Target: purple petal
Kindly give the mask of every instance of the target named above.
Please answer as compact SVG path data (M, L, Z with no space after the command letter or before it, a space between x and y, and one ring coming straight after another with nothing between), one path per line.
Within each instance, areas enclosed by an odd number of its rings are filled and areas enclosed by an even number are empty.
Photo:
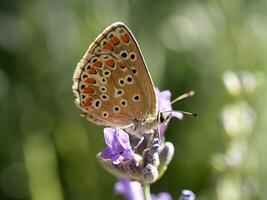
M116 132L116 136L117 140L122 148L125 149L131 147L130 145L129 136L128 134L121 129L117 129Z
M123 147L121 143L122 143L119 138L120 137L119 133L119 129L117 128L116 127L114 134L114 138L112 142L112 147L110 148L114 149L112 150L120 154L124 151L124 145Z
M129 135L125 132L122 130L118 128L116 128L115 138L114 138L112 146L112 149L120 155L123 155L125 150L131 149L131 147L129 139ZM126 155L128 155L127 153Z
M171 116L172 117L182 120L180 119L183 119L183 113L176 111L172 111Z
M158 105L158 110L161 111L170 111L172 110L171 105L171 92L169 90L159 91L158 87L157 89L156 87L156 94L158 102L157 101Z
M169 90L165 90L158 93L158 94L162 101L170 102L171 100L171 92Z
M165 192L162 192L157 195L152 195L152 200L172 200L172 198L169 193Z
M159 134L162 136L166 130L167 129L167 125L160 125L159 128Z
M106 147L100 154L100 156L104 159L112 159L115 155L113 151L110 147Z
M107 145L108 146L111 148L112 148L112 143L113 145L116 130L113 128L104 128L104 134L105 142Z
M144 200L141 184L138 182L134 181L130 181L124 178L120 178L119 183L118 181L115 185L115 192L120 194L124 196L127 200Z
M107 146L100 154L100 156L104 159L111 159L113 162L113 164L118 164L124 160L126 160L131 159L134 155L134 153L131 147L128 134L122 130L118 128L114 129L115 128L105 128L104 131L105 143L106 141Z
M132 149L130 148L126 148L128 149L125 149L122 155L124 157L129 159L133 157L134 155L134 153Z
M120 155L116 154L117 155L113 155L115 156L111 158L113 162L114 165L118 165L120 163L124 160L125 160L125 157L124 157Z

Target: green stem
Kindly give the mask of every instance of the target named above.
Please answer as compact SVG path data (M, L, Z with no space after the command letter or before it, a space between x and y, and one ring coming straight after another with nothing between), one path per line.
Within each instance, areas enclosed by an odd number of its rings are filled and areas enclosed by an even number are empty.
M150 185L148 184L144 184L143 186L144 200L151 200L150 187Z

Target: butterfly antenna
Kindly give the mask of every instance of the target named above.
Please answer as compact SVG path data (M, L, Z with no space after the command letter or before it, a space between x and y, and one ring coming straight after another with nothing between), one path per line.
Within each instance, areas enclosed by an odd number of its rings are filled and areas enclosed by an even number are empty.
M178 111L176 112L180 112L186 115L189 115L195 117L199 117L199 114L195 113L188 112L184 111Z
M184 99L188 97L194 96L195 94L196 93L192 90L188 92L181 95L174 99L171 103L172 104L180 100ZM180 112L186 115L192 116L194 117L198 117L199 115L200 114L194 113L183 111L178 111L176 112Z
M195 92L192 90L188 92L181 95L174 99L171 103L172 104L178 101L188 97L194 96Z
M197 113L186 112L186 111L175 110L175 112L180 112L186 115L189 115L195 117L199 117L199 114ZM169 112L170 113L174 111L161 111L164 113L168 113Z

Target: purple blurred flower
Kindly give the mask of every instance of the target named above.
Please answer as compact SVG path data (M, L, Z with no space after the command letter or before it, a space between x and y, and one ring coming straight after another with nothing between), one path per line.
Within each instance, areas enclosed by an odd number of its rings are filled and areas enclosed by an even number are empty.
M170 112L172 118L173 117L179 119L183 119L183 113L177 111L173 111L172 109L171 102L171 92L168 90L161 91L157 88L155 89L158 102L158 110L162 112L166 111L167 112L165 113ZM160 134L163 134L165 131L167 127L167 125L160 125Z
M181 195L179 199L180 200L195 200L195 195L192 191L188 190L183 190Z
M131 159L134 155L134 153L131 147L128 134L122 130L118 128L105 128L104 130L104 134L105 142L108 146L101 152L100 156L104 159L111 159L113 162L113 164L118 164L122 161Z
M118 181L115 185L115 192L122 195L128 200L144 200L144 198L142 188L140 183L136 181L130 181L124 178L120 178L119 183Z
M152 200L172 200L172 198L170 194L166 192L162 192L157 195L152 194L152 196L151 194Z
M139 182L135 181L129 181L129 180L124 178L120 178L119 183L118 181L115 185L115 192L122 195L128 200L144 200L144 198L141 184ZM157 195L152 194L151 197L152 200L172 200L171 196L167 193L166 192L162 192Z

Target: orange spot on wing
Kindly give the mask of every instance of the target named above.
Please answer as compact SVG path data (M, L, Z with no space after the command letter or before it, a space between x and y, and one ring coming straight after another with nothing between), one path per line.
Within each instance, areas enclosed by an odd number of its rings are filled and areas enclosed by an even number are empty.
M92 105L93 98L90 96L85 100L84 105L84 107L88 107Z
M126 33L121 36L121 40L125 43L128 43L130 40L130 38L128 34Z
M83 91L85 92L83 93L86 93L90 94L94 93L94 90L90 87L85 87Z
M121 42L120 41L118 37L114 36L111 38L111 43L116 46L117 45Z
M111 42L107 42L104 46L105 51L106 50L108 50L112 51L113 49L113 44Z
M121 69L125 69L126 67L126 65L122 62L118 62L118 65Z
M112 59L108 59L110 60L105 61L105 64L110 67L113 68L115 67L115 61Z
M93 64L93 65L98 68L101 68L102 64L103 63L99 60L97 61Z
M93 67L92 67L88 70L89 74L97 74L97 70Z
M91 84L95 84L96 82L97 81L93 78L89 78L85 80L85 82Z

